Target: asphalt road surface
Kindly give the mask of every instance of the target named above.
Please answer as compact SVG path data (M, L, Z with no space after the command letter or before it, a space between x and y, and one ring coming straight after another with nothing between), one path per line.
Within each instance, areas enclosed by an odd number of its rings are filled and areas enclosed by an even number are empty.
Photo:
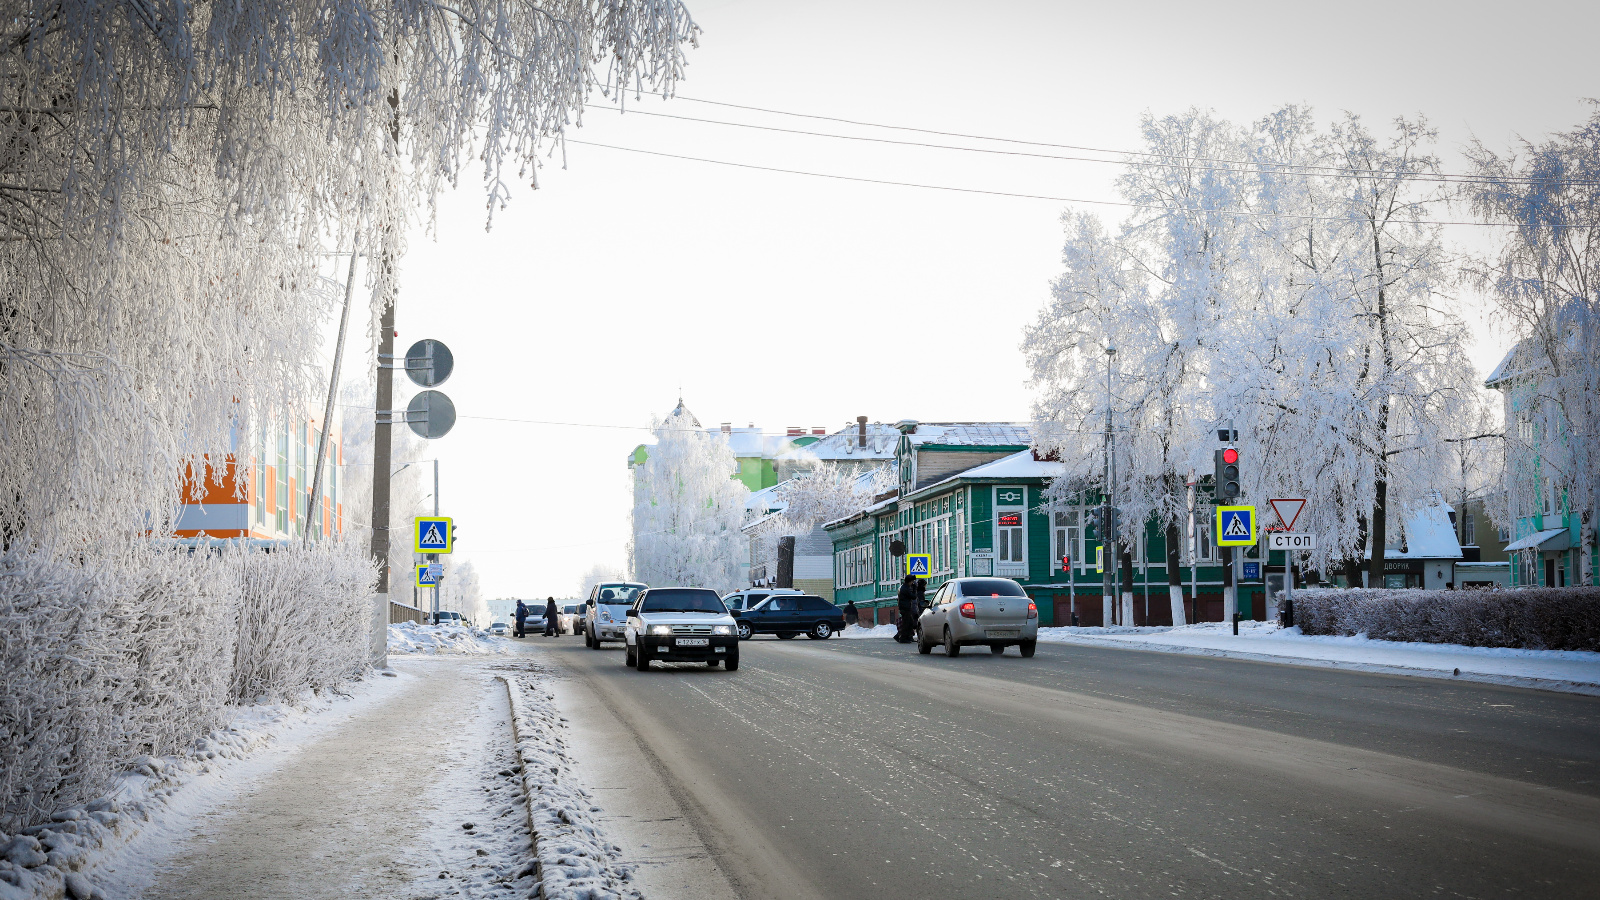
M658 663L646 674L625 668L619 644L592 652L573 639L540 646L541 654L582 683L593 707L578 714L602 718L640 742L647 763L617 775L621 781L666 786L740 897L929 898L1116 897L1595 897L1600 894L1600 699L1492 686L1160 653L1041 644L1035 659L968 651L955 660L881 640L782 641L759 639L743 644L740 672Z

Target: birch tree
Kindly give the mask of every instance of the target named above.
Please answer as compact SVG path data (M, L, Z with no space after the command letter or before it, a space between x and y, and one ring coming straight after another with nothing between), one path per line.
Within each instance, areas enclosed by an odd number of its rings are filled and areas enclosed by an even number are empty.
M747 490L733 477L738 463L727 443L690 423L686 415L675 415L653 422L656 443L649 447L646 462L635 467L634 502L632 520L631 567L636 578L650 585L708 587L721 591L737 584L740 560L747 549L741 527Z
M754 565L765 564L769 572L777 572L778 539L784 536L807 534L824 523L847 516L870 504L872 497L890 489L897 483L896 468L893 464L882 465L862 474L824 461L778 485L776 495L785 505L782 510L763 521L751 534L751 558Z
M1471 272L1495 300L1499 320L1508 326L1517 342L1510 368L1516 376L1507 386L1520 418L1505 423L1505 491L1493 515L1505 527L1543 510L1541 477L1551 478L1580 522L1580 541L1587 555L1593 552L1596 524L1600 522L1600 344L1600 106L1585 123L1538 144L1522 142L1519 154L1497 154L1476 141L1468 151L1478 180L1465 188L1475 212L1486 222L1511 225L1494 256L1476 261ZM1592 581L1592 558L1582 564L1584 583Z

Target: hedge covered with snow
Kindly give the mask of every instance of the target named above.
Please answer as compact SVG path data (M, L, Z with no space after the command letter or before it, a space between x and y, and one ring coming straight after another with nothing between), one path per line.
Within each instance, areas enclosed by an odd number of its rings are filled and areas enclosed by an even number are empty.
M1427 591L1419 589L1311 589L1294 591L1295 623L1307 635L1365 635L1371 639L1533 649L1600 651L1600 587Z
M224 721L228 706L292 698L308 690L323 692L358 674L368 663L374 566L355 546L329 544L308 549L296 547L265 553L226 549L198 553L145 546L130 547L109 558L59 560L12 551L0 555L0 831L11 831L102 793L112 776L140 756L167 756L189 746Z

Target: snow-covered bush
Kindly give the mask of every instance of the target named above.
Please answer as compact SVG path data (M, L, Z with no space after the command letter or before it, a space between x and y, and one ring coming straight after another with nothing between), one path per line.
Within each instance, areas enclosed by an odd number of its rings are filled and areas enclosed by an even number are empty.
M102 792L111 775L138 757L175 754L223 722L229 704L291 698L307 690L326 691L358 673L366 664L374 567L358 546L290 547L267 555L226 548L196 553L145 544L67 559L13 549L0 555L0 830L10 831Z
M1305 635L1365 635L1371 639L1534 649L1600 651L1600 588L1545 588L1541 589L1437 591L1359 588L1346 590L1310 589L1294 593L1295 621Z

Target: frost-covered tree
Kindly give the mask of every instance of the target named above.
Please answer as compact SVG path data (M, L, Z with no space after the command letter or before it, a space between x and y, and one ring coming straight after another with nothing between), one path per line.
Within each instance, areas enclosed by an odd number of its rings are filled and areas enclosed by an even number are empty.
M897 483L896 468L893 464L880 465L864 472L820 460L801 473L780 483L776 488L776 497L784 505L782 510L761 521L751 532L751 561L754 566L766 565L768 573L777 571L779 539L784 536L807 534L822 524L854 513L870 503L872 497L891 489Z
M611 581L625 581L629 580L628 574L623 566L608 563L595 563L590 566L578 580L573 596L586 599L594 585L600 582Z
M491 210L506 201L509 183L532 181L538 161L577 117L590 90L645 86L671 93L697 29L678 0L467 0L451 4L398 0L353 4L324 0L73 0L15 0L0 18L0 459L0 528L10 541L73 550L171 520L175 474L185 457L227 454L234 423L266 408L313 407L318 326L329 310L316 286L324 252L359 242L385 262L368 268L374 311L393 299L408 218L479 165Z
M480 576L471 561L454 562L453 555L445 557L446 563L445 576L446 586L441 593L442 598L441 608L458 612L479 628L488 625L491 615L488 604L482 596Z
M740 560L746 549L741 528L747 489L733 477L738 463L727 443L693 424L685 412L654 421L652 428L657 442L649 447L647 461L635 467L630 558L634 577L656 586L694 586L725 590L737 585Z
M343 466L340 477L345 526L344 539L369 548L371 544L371 485L373 470L374 417L372 411L373 383L371 377L347 382L341 394L341 423L343 443ZM391 429L391 527L403 534L415 516L432 515L432 452L427 441L404 427ZM413 562L416 558L409 540L389 541L389 570L392 574L391 597L416 598L425 610L432 601L425 591L415 595L404 588L415 587ZM396 405L402 409L407 401L403 396Z
M1505 527L1544 509L1543 495L1554 489L1563 496L1567 509L1580 515L1582 546L1592 548L1600 515L1600 299L1600 105L1586 123L1539 143L1523 142L1519 154L1501 155L1476 142L1469 150L1477 180L1466 187L1467 196L1482 220L1511 226L1493 258L1478 261L1472 271L1495 299L1500 320L1509 326L1517 341L1503 385L1516 411L1505 425L1505 489L1491 513ZM1584 564L1583 579L1589 580L1592 563Z

